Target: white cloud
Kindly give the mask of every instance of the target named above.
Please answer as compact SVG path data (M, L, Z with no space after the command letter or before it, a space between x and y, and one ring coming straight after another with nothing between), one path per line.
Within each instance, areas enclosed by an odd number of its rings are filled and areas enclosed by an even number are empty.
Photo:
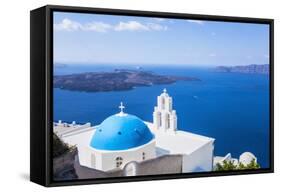
M153 18L153 20L160 22L165 21L167 19L161 18Z
M161 31L166 31L168 28L169 27L158 24L152 23L148 23L147 25L150 30Z
M101 22L92 22L90 23L89 23L85 25L84 26L84 30L87 31L105 32L106 32L112 28L113 27L109 24L108 24Z
M204 23L204 21L200 20L187 20L187 22L191 23L200 24L198 25L203 25Z
M119 31L152 31L164 31L168 29L168 28L169 27L154 23L147 23L143 24L139 22L135 21L130 21L126 22L120 22L116 27L115 25L114 30Z
M81 24L77 22L73 21L69 19L66 18L62 20L61 23L55 24L54 25L54 29L60 31L64 30L68 31L72 31L81 30L82 28Z
M166 26L155 23L141 23L136 21L120 22L119 23L114 25L102 22L98 22L94 21L89 23L82 24L78 22L65 18L59 23L54 24L54 29L57 31L85 31L104 32L102 33L107 32L111 30L118 31L164 31L168 29L168 27Z
M136 21L131 21L127 22L120 22L116 27L115 25L114 30L119 31L126 31L124 30L131 31L148 31L149 29L149 27L140 23Z
M218 56L214 53L210 53L209 56L211 57L215 57Z
M88 31L105 32L109 29L113 27L112 26L108 24L101 22L94 22L88 23L84 25L83 25L80 23L66 18L62 20L61 23L54 24L54 29L58 31L64 31L62 30L69 31L79 31L77 30Z

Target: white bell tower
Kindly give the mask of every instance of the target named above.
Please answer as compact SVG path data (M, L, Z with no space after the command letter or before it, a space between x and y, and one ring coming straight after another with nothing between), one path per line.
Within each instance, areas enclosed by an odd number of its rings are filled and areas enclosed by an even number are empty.
M158 130L169 131L175 132L177 129L177 117L176 112L172 107L172 99L168 94L166 89L164 89L162 94L161 95L157 97L157 106L154 107L153 118L153 123L154 125Z

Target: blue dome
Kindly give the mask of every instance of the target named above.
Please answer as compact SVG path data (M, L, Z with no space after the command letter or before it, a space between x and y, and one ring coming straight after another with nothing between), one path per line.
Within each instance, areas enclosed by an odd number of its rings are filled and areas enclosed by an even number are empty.
M145 144L152 140L154 137L150 130L142 120L137 117L133 115L126 114L122 115L116 114L118 115L113 115L104 120L98 127L90 142L90 146L96 149L105 150L124 150L140 146Z

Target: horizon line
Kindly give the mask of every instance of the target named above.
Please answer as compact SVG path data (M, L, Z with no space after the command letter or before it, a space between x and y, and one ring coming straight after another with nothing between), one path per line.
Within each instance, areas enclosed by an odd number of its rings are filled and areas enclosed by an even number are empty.
M117 65L126 66L138 67L147 66L151 67L164 66L172 66L191 67L218 67L222 66L227 67L241 66L258 65L270 65L270 63L257 63L239 64L187 64L169 63L162 64L158 63L157 64L155 63L112 63L108 62L108 63L103 62L99 63L77 62L53 62L53 64L54 66L59 65L76 65L98 66L98 65L111 66Z

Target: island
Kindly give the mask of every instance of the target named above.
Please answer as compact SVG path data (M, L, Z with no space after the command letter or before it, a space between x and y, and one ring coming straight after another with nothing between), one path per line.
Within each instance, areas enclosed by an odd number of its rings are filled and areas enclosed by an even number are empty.
M164 84L171 84L181 80L182 81L200 81L200 79L193 77L183 77L166 75L162 75L156 74L152 72L146 71L132 70L120 69L116 69L111 72L91 72L75 74L65 75L60 75L54 76L53 80L53 84L54 88L57 88L74 91L97 92L115 91L119 91L130 90L136 87L157 85Z
M242 73L257 74L269 74L269 65L267 64L250 64L252 65L238 66L219 66L215 68L215 71L218 72L238 73Z
M67 64L59 63L55 63L54 66L56 68L63 68L67 67Z

